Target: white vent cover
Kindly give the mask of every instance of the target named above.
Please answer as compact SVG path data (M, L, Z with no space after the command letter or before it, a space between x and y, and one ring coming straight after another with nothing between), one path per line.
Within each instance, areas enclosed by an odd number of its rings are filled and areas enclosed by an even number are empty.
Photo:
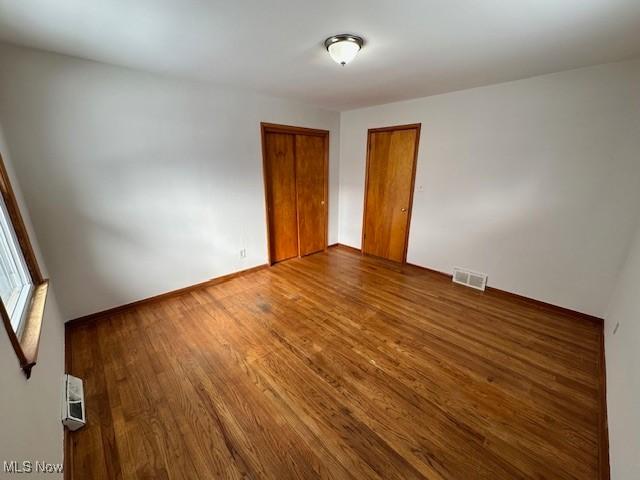
M86 421L85 416L85 404L84 397L83 384L82 379L66 374L63 377L62 422L68 428L73 431L78 429L85 425Z
M473 288L484 291L486 287L487 279L487 274L479 273L471 271L456 267L453 270L453 282L467 286Z

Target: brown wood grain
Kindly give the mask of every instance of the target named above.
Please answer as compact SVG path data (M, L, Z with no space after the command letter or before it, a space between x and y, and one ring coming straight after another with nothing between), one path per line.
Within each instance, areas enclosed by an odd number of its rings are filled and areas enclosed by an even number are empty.
M362 244L364 253L400 262L405 262L411 213L416 160L420 129L420 125L406 125L403 126L369 130L364 212L363 219L363 235Z
M326 249L326 209L325 186L326 182L325 173L325 137L297 134L295 138L296 178L299 236L299 247L301 256L317 252Z
M37 361L40 339L44 317L44 310L48 289L48 280L43 278L22 217L2 156L0 154L0 193L20 249L25 261L33 286L31 296L28 300L28 305L19 338L12 325L3 303L0 301L0 313L5 329L21 367L27 378L30 378L31 372Z
M312 135L324 137L328 136L329 132L328 130L310 128L306 127L294 126L289 125L277 124L266 122L261 122L261 127L264 131L269 132L283 133L294 134Z
M606 376L605 345L604 327L600 333L600 342L599 375L600 404L599 421L599 468L600 480L609 480L611 476L609 444L608 422L607 407Z
M20 247L33 282L36 286L45 280L42 275L21 214L19 208L12 186L1 155L0 156L0 193L3 199Z
M262 122L261 126L263 159L263 172L265 191L265 201L267 212L267 239L270 264L297 256L304 256L327 248L328 242L328 165L329 131L267 123ZM292 148L284 138L291 138ZM284 156L284 160L278 156ZM295 226L293 219L295 214Z
M271 268L103 317L98 321L68 326L69 372L85 379L88 427L70 434L73 476L78 479L197 478L476 479L514 479L519 478L598 479L600 439L602 325L541 305L532 305L508 296L487 294L452 284L448 278L422 269L356 253L340 246L324 252L279 263Z
M270 256L271 262L276 262L297 256L299 251L298 240L298 221L295 162L295 136L290 134L266 132L265 137L265 158L267 190L270 244Z
M36 364L39 348L45 307L49 284L49 279L44 281L35 286L27 307L26 317L24 321L24 325L20 337L20 345L26 361L22 366L28 379L32 369Z
M222 283L238 277L252 273L268 267L268 263L213 278L201 283L185 287L122 305L69 320L66 323L67 326L75 326L102 318L119 314L131 309L140 307L144 305L161 301L177 296L180 296L190 292Z

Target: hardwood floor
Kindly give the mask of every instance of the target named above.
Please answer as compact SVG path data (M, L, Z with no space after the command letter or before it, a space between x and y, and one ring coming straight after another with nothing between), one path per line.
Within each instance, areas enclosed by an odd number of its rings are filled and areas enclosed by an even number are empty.
M217 285L68 328L70 373L85 379L88 426L71 434L73 479L335 478L340 479L592 479L598 477L601 325L502 295L485 294L454 285L442 275L361 255L344 248L331 248L329 252L293 260Z

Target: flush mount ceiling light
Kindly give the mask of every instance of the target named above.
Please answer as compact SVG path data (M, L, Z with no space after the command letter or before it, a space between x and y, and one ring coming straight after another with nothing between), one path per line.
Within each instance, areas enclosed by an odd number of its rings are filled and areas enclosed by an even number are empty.
M363 39L358 36L350 34L341 34L330 37L325 40L324 44L330 56L335 62L344 66L355 58L355 57L360 50L363 44Z

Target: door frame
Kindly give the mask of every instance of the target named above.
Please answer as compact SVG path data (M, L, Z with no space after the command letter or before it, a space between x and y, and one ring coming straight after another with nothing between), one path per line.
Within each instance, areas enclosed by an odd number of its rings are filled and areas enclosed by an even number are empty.
M270 203L269 200L269 183L267 177L267 170L266 147L265 141L267 133L278 133L295 135L298 134L323 137L324 143L324 169L325 175L324 190L325 204L324 233L324 252L328 247L329 211L329 146L330 132L326 130L262 122L260 123L261 135L262 159L262 171L264 191L265 205L268 264L273 265L271 250L271 228L269 214ZM296 163L295 150L295 140L294 143L294 176ZM300 256L299 233L298 233L298 259ZM296 179L296 202L297 200L297 177ZM299 230L299 218L297 218L297 224ZM296 215L300 215L296 207Z
M361 244L361 251L364 256L365 252L366 220L370 161L371 145L371 134L384 132L415 129L416 131L416 138L412 168L409 203L407 214L407 226L405 236L403 251L403 259L401 263L406 263L409 236L411 221L417 164L417 160L419 148L421 132L421 123L416 123L412 124L406 124L393 126L368 129L367 134L366 164L363 209Z

